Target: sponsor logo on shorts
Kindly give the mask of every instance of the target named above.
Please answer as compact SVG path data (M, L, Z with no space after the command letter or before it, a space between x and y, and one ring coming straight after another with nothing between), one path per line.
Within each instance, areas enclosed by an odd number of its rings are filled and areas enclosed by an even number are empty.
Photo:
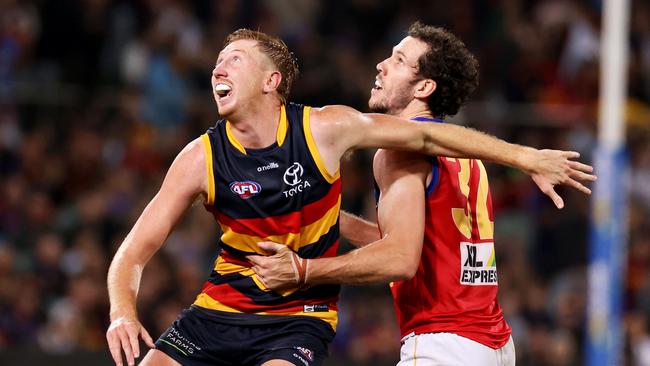
M483 243L477 244L462 242L460 244L461 258L460 263L461 267L460 276L460 283L466 285L478 286L487 285L498 285L494 245L493 243Z
M198 346L194 343L182 335L176 328L172 327L164 336L160 341L172 347L178 351L182 354L186 356L191 355L198 351L201 351L201 347Z
M260 184L256 182L252 181L244 181L240 182L236 181L230 183L229 187L232 192L236 194L243 199L247 199L260 193L262 189Z
M296 353L293 353L292 355L302 362L305 366L309 366L309 362L300 355Z
M325 304L317 304L313 305L304 305L303 310L303 312L307 313L318 312L327 312L329 309L327 305Z
M304 347L295 347L301 354L307 358L310 362L313 361L313 353L311 350Z

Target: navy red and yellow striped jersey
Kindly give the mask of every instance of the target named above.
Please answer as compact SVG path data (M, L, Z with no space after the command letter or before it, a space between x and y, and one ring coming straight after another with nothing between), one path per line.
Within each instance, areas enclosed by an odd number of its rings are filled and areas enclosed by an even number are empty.
M234 138L228 121L221 120L202 137L205 150L208 176L208 195L205 207L211 212L223 231L219 244L221 250L212 272L193 304L215 312L267 315L306 316L325 321L335 330L337 319L338 285L325 285L279 293L268 289L258 280L245 256L262 252L255 244L261 241L272 241L284 244L304 258L328 257L336 255L339 241L339 212L341 200L341 184L339 172L331 176L325 168L311 134L309 116L310 107L289 103L282 106L276 143L261 149L246 149Z

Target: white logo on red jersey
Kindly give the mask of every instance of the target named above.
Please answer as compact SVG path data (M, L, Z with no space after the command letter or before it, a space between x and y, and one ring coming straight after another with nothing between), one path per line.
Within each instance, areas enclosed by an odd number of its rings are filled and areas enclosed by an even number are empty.
M460 242L460 263L461 267L460 276L460 283L466 285L480 286L485 285L498 285L494 246L493 242L475 244L466 242Z

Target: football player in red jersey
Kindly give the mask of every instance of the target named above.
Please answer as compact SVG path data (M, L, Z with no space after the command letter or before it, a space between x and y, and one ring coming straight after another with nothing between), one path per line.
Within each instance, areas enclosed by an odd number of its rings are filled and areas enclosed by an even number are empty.
M303 259L283 246L270 242L259 243L261 248L277 253L272 257L250 256L259 279L269 288L278 289L296 285L341 284L364 284L390 282L402 339L400 366L413 365L515 365L515 352L511 332L497 299L498 282L494 247L492 206L486 172L481 160L426 156L418 153L379 149L374 157L373 170L378 189L378 226L345 213L341 215L341 234L360 248L338 257L318 259ZM393 48L392 55L377 65L378 74L368 104L373 111L404 117L423 124L440 124L442 118L456 114L461 105L466 102L478 84L478 62L459 39L442 29L415 22L409 29L408 36Z
M222 249L212 273L195 301L163 334L143 360L142 365L203 365L226 364L275 366L286 365L321 365L336 326L336 286L319 286L332 292L326 301L316 286L282 293L269 291L254 275L244 256L264 252L256 246L256 241L276 239L309 258L335 254L338 229L338 203L340 199L339 160L348 149L371 147L397 148L431 155L468 156L493 160L521 168L533 177L542 190L561 204L552 186L563 183L588 192L579 181L592 180L591 167L572 160L577 153L532 149L507 143L476 131L453 125L412 123L401 118L380 114L364 114L346 106L306 107L287 102L292 81L297 71L295 61L282 41L259 32L241 29L230 35L218 56L211 76L214 98L223 119L206 133L188 144L172 163L159 191L146 208L116 253L108 273L111 324L106 335L115 364L122 365L123 354L131 366L140 354L139 338L152 347L153 341L137 318L136 300L142 272L147 262L161 246L184 212L197 200L202 201L225 231L219 242ZM400 65L414 71L404 59L390 58L391 68ZM380 77L377 92L382 95L390 86ZM435 89L431 79L425 79L423 94ZM298 275L307 273L301 262L297 261Z

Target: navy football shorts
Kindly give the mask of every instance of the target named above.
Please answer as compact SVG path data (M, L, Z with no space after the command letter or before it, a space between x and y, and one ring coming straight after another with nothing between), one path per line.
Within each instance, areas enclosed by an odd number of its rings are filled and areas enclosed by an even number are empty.
M265 316L246 314L215 312L193 306L184 310L169 328L155 342L157 348L183 365L194 366L227 366L231 365L252 366L260 365L267 361L276 359L285 360L299 366L320 366L328 353L328 345L334 337L334 333L329 324L317 319L295 316Z

